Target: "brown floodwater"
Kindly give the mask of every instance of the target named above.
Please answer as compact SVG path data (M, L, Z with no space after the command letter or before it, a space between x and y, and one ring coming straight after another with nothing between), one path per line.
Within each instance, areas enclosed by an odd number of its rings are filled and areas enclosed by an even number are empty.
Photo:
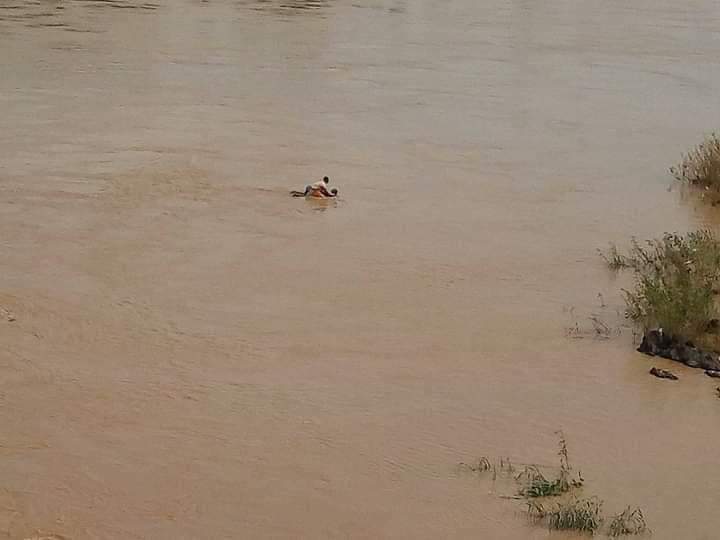
M550 533L524 519L520 502L500 497L508 488L458 470L457 463L482 456L507 456L518 462L555 463L558 429L567 437L571 460L587 480L584 493L604 499L607 514L640 505L657 539L716 539L720 528L720 405L713 380L696 371L634 353L632 331L623 325L620 288L629 282L606 271L595 250L608 244L715 224L719 214L676 190L667 171L683 151L720 125L720 4L714 0L590 1L273 0L43 1L0 1L0 448L0 535L20 539L42 534L74 539L365 538L545 539ZM337 201L310 202L287 195L326 174L341 191ZM594 339L589 316L618 330L611 339ZM681 378L673 383L648 376L651 365L673 369Z

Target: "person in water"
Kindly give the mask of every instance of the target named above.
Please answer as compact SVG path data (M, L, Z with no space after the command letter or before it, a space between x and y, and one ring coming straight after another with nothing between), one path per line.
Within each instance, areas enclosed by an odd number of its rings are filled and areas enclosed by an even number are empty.
M296 191L294 190L290 192L293 197L331 198L336 197L339 192L336 188L328 189L329 179L326 175L323 179L307 186L306 187L304 192Z

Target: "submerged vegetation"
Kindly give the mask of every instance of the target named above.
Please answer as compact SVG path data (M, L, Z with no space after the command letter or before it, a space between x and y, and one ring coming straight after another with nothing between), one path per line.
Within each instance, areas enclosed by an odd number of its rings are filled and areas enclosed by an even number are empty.
M705 189L709 194L714 205L720 202L720 140L717 135L713 133L692 150L682 157L682 161L670 170L677 180Z
M552 530L572 530L594 534L602 529L606 521L603 514L603 501L595 497L578 497L577 492L584 486L584 480L579 472L575 476L570 465L566 440L562 432L556 432L559 438L558 447L559 466L554 468L550 467L542 467L542 469L554 469L554 474L542 471L539 465L525 465L520 471L508 458L502 459L496 464L486 457L480 458L476 463L469 465L461 463L462 467L476 473L492 472L493 482L501 475L519 485L515 495L502 497L513 499L519 499L524 501L528 518L534 523L543 524ZM626 535L636 535L649 532L642 511L638 508L628 507L625 511L612 517L606 530L607 536L616 537Z
M556 504L555 507L546 513L546 517L549 529L560 530L574 530L593 533L599 529L603 522L602 511L602 502L595 497L583 499L573 499L562 504Z
M492 462L486 457L482 457L476 462L472 464L460 463L461 467L477 473L492 472L494 481L500 475L510 478L518 485L517 498L528 498L528 499L563 495L572 489L581 487L584 481L580 472L574 475L569 462L567 444L562 432L557 432L559 439L558 447L559 467L543 467L547 472L542 471L540 466L533 464L525 464L518 468L507 458L501 458L497 464Z
M572 339L584 339L588 338L598 340L607 340L622 334L624 328L628 326L624 321L625 318L620 309L610 309L606 303L602 294L598 292L599 306L599 310L587 314L583 317L577 315L573 306L564 307L563 312L568 314L569 318L569 323L564 330L565 336Z
M519 495L526 498L534 498L554 496L559 496L570 491L571 489L581 487L584 481L580 472L574 479L569 461L566 441L562 432L558 432L559 440L559 449L558 454L560 462L557 478L548 479L541 471L539 467L532 465L527 467L515 478L523 484L519 491Z
M545 521L550 530L572 530L594 534L603 527L606 520L603 514L603 502L596 497L580 498L574 497L559 503L555 503L549 508L537 500L527 500L527 512L530 519L536 523ZM622 512L612 517L605 530L607 536L615 538L630 535L643 535L650 532L641 509L629 507Z
M707 346L715 346L714 327L718 318L718 309L715 298L720 287L720 243L711 232L702 230L682 236L677 234L666 234L660 239L647 241L644 246L634 241L628 255L621 255L613 245L603 257L612 269L630 268L635 274L635 286L633 291L624 291L628 317L637 323L644 331L654 328L662 328L665 333L680 340L692 340Z
M642 534L648 532L648 528L641 509L628 507L624 511L612 518L608 527L608 536L613 537L617 537L625 535L633 535Z

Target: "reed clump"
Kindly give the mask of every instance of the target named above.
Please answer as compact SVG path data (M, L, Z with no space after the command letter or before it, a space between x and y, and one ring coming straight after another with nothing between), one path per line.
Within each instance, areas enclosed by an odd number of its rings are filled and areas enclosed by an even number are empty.
M713 204L720 202L720 139L714 132L681 158L681 162L669 169L677 180L704 189Z
M548 528L552 530L577 530L575 531L594 533L600 528L603 522L602 511L603 502L593 496L592 498L576 499L556 504L554 508L549 511L546 516Z

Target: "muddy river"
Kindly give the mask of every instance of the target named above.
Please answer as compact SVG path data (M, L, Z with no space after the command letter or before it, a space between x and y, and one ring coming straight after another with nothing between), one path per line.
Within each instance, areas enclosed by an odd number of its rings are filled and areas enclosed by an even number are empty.
M524 519L521 502L498 497L500 489L456 466L483 455L544 464L555 462L559 428L567 438L572 463L586 478L585 494L600 497L608 514L639 504L657 540L711 540L720 535L720 405L713 380L696 371L635 354L619 290L629 282L610 273L596 254L599 247L720 222L719 213L676 189L667 170L685 150L720 125L720 5L716 1L434 0L157 0L1 0L0 16L0 536L80 539L391 538L546 539L550 533ZM338 200L313 202L287 196L326 174L340 191ZM651 365L674 368L678 383L647 375ZM596 338L590 316L612 328L610 339Z

